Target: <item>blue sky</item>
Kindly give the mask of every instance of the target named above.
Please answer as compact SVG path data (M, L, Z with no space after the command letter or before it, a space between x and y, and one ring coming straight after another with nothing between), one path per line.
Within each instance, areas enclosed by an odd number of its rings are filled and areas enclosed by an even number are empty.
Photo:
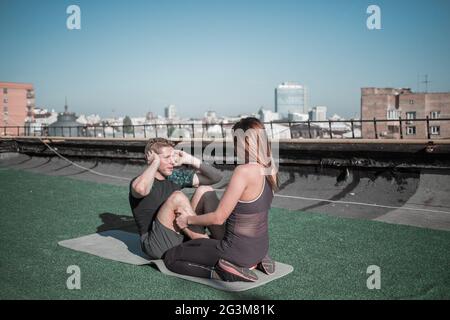
M274 108L274 88L283 81L296 81L309 87L311 106L327 105L330 115L337 113L348 117L360 112L360 87L368 86L417 88L418 74L429 74L431 91L450 91L450 1L372 0L244 1L187 0L143 1L72 1L58 0L46 1L0 0L0 81L31 82L35 85L37 105L62 110L66 95L71 109L78 113L97 113L103 116L124 115L139 116L151 111L161 115L166 104L175 104L179 114L185 117L201 117L206 110L216 110L219 114L232 115L257 111L261 105L270 110ZM81 30L67 30L66 25L66 7L75 3L81 7ZM368 30L366 26L367 8L371 3L380 6L382 30Z

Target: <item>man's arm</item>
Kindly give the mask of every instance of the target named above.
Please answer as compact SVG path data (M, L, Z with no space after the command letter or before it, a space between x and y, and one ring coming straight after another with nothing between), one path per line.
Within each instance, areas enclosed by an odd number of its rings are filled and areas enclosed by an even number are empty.
M131 190L133 197L138 198L142 198L149 194L153 185L155 175L159 167L160 162L160 158L156 153L152 151L153 152L146 155L147 163L149 164L142 174L133 181Z
M205 162L201 162L201 163L198 169L198 172L194 174L193 181L193 185L194 187L198 187L200 185L212 185L217 183L221 181L223 176L222 175L221 171L209 164Z

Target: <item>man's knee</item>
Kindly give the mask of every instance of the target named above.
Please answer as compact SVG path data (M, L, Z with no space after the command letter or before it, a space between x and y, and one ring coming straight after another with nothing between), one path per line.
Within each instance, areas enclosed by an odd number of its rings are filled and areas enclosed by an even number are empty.
M189 200L185 194L183 192L179 191L174 191L169 197L166 201L172 204L173 204L177 205L187 201L189 201Z

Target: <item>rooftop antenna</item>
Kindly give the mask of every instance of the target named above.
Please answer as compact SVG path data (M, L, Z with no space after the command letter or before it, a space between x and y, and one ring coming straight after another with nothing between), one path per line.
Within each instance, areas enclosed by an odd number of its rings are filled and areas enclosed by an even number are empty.
M418 72L417 77L417 87L416 88L417 92L420 92L420 75Z
M424 81L421 82L425 84L425 93L428 93L428 84L432 82L428 80L428 75L427 73L424 77Z
M66 95L65 97L65 104L64 109L66 114L68 112L67 97Z

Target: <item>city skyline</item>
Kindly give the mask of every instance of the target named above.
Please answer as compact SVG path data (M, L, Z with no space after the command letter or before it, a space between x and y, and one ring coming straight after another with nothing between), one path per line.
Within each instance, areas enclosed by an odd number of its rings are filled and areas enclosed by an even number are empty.
M76 1L81 10L81 30L67 30L66 25L68 1L42 1L38 3L6 0L0 3L0 31L6 50L0 51L0 81L33 83L36 93L36 106L62 111L66 95L73 111L85 114L97 113L104 117L119 115L139 116L151 111L162 116L165 107L174 103L180 116L197 118L210 109L225 116L256 112L261 107L274 111L274 89L282 82L296 82L308 87L309 106L326 105L330 114L337 113L348 118L359 113L361 87L408 87L416 91L419 83L418 76L428 74L431 81L429 92L450 91L450 43L444 40L445 31L450 30L450 5L448 1L375 1L358 0L340 4L329 1L258 1L234 2L205 1L185 2L135 1L130 6L125 2L100 2ZM366 25L367 7L374 3L381 8L382 30L369 30Z

